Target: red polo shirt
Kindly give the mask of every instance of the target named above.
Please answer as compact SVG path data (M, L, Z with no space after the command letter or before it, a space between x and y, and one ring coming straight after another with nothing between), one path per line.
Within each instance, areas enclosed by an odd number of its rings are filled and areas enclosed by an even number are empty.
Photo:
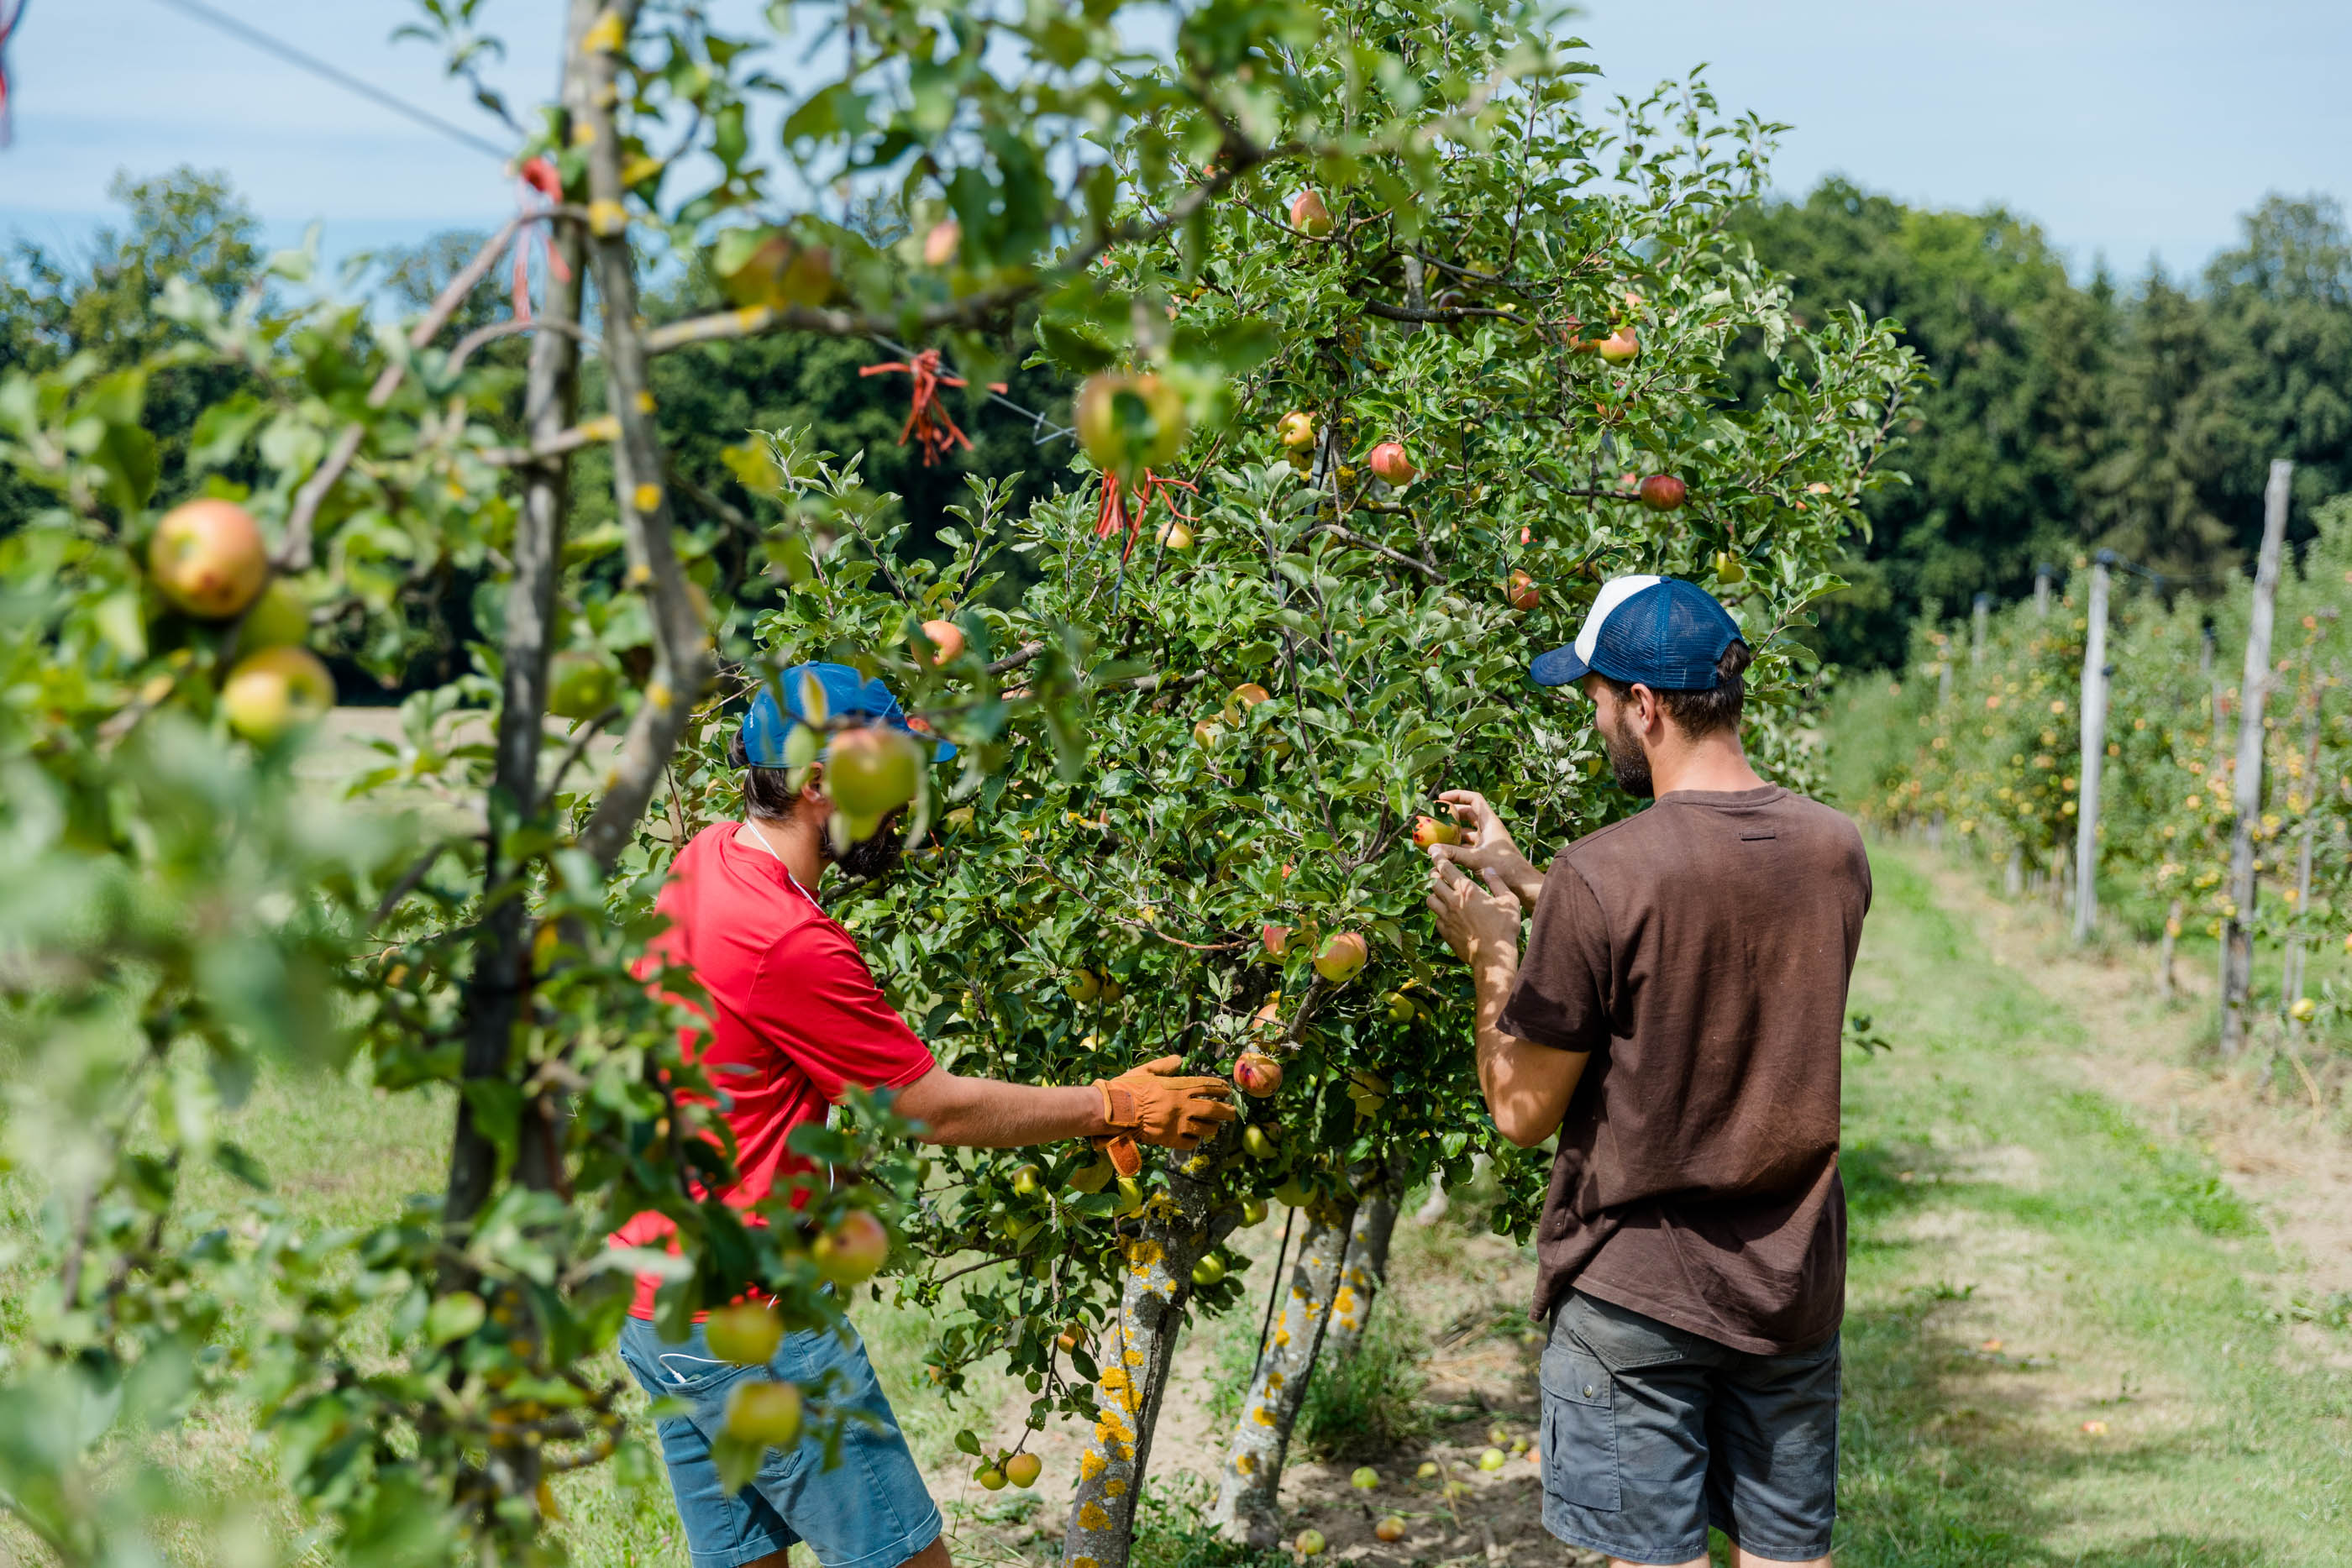
M725 1201L744 1207L766 1196L778 1179L809 1166L786 1148L792 1128L822 1118L848 1085L900 1090L932 1071L936 1061L884 997L850 936L768 850L738 841L739 824L729 821L702 830L677 857L656 906L670 922L638 967L642 977L667 964L690 968L709 997L709 1010L684 1001L704 1023L680 1029L682 1051L700 1066L725 1101L723 1114L735 1137L740 1179ZM656 1244L674 1228L667 1218L649 1210L632 1218L608 1239L614 1247ZM639 1275L631 1315L652 1319L658 1278Z

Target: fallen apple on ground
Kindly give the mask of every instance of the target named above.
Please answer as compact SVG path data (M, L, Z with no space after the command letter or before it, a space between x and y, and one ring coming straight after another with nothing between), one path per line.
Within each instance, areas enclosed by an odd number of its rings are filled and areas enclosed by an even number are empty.
M1375 1525L1374 1531L1376 1538L1383 1542L1392 1543L1402 1539L1408 1531L1405 1521L1398 1516L1391 1515L1381 1518Z

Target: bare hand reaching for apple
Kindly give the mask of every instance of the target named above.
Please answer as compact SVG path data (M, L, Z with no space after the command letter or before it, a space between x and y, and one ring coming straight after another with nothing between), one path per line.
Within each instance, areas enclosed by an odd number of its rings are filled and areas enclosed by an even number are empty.
M1496 870L1483 871L1486 887L1433 851L1432 890L1426 901L1441 935L1458 956L1476 969L1490 962L1517 967L1522 904Z
M1435 798L1450 810L1463 831L1464 840L1459 844L1435 843L1426 846L1433 862L1449 862L1464 870L1499 876L1500 882L1522 905L1532 909L1543 886L1543 875L1526 859L1484 795L1471 790L1446 790Z

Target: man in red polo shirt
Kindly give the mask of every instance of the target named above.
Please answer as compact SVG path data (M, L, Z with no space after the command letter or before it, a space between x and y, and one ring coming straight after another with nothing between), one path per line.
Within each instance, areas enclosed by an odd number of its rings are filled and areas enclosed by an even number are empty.
M756 699L730 748L730 763L744 770L745 819L706 828L679 853L656 906L670 921L646 959L690 968L709 997L708 1032L694 1031L687 1045L729 1102L723 1113L737 1142L740 1181L727 1201L747 1207L806 1163L787 1151L792 1128L822 1118L849 1085L896 1092L895 1107L940 1145L1004 1148L1087 1136L1190 1149L1235 1113L1223 1079L1175 1076L1175 1056L1087 1086L1037 1087L966 1077L943 1070L885 998L848 933L824 913L814 894L829 864L862 877L887 873L900 844L888 828L837 854L831 846L821 761L796 794L789 785L783 743L800 713L804 679L823 688L828 715L908 728L887 687L840 664L807 664L787 672ZM735 1365L713 1355L698 1323L684 1342L664 1342L653 1323L657 1279L643 1276L620 1344L623 1358L649 1395L682 1403L688 1413L659 1421L660 1437L695 1568L782 1567L793 1542L806 1540L824 1568L949 1568L939 1516L857 1339L820 1330L788 1334L767 1367ZM805 1387L836 1373L833 1395L872 1417L846 1425L840 1464L824 1467L814 1439L770 1455L752 1484L732 1493L722 1486L710 1451L733 1387L745 1377L773 1376ZM661 1215L635 1217L611 1238L614 1246L660 1245L670 1226Z

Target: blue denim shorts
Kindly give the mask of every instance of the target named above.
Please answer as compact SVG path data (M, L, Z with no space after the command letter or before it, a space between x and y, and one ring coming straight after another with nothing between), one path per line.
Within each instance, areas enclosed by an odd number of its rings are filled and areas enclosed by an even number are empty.
M1562 1541L1637 1563L1680 1563L1706 1555L1710 1524L1751 1554L1770 1560L1800 1563L1828 1554L1834 1516L1840 1373L1839 1340L1780 1356L1748 1354L1577 1291L1556 1311L1541 1362L1545 1526Z
M664 1342L650 1321L632 1318L618 1341L621 1358L649 1396L683 1402L686 1411L657 1422L663 1452L694 1568L738 1568L805 1540L824 1568L895 1568L939 1538L943 1523L855 1331L845 1340L825 1330L785 1334L766 1372L812 1390L829 1370L837 1374L831 1396L875 1418L845 1424L838 1465L824 1469L821 1441L811 1432L789 1454L772 1449L751 1485L730 1494L721 1485L709 1444L723 1428L728 1397L737 1382L762 1372L713 1358L699 1323L683 1343Z

